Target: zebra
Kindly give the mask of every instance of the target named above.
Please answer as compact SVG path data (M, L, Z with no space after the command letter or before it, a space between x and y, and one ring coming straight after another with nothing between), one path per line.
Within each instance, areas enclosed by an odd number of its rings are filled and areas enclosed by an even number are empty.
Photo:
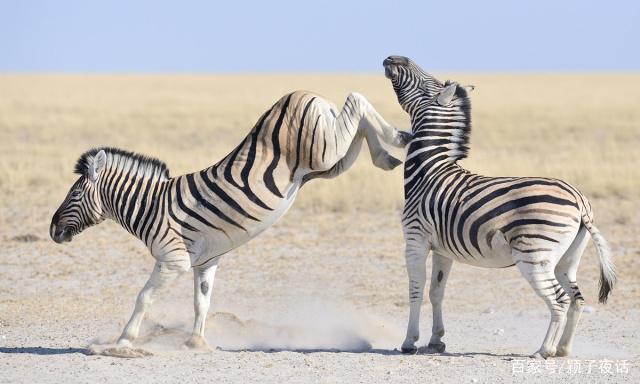
M432 254L432 271L429 295L433 313L432 335L426 349L433 352L445 352L442 306L445 286L454 261L481 267L500 268L515 266L549 308L551 319L542 345L533 357L570 356L576 326L584 306L584 300L576 280L577 267L590 235L596 246L599 257L600 271L599 302L605 303L616 279L614 267L606 241L594 225L592 209L586 197L568 183L557 179L526 177L488 177L474 174L456 163L467 156L471 122L471 108L468 92L474 88L449 81L443 83L424 71L410 59L400 56L391 56L384 60L385 76L390 80L400 105L410 117L413 137L408 146L404 169L405 204L402 219L405 242L405 257L409 280L410 311L406 337L400 350L405 353L417 353L415 343L419 338L419 317L426 277L426 260L430 250Z
M403 148L411 137L409 133L397 130L385 121L363 95L356 93L349 94L342 109L338 110L334 104L311 92L297 91L283 97L264 113L238 147L216 164L200 171L171 178L167 166L160 160L120 149L107 147L91 149L80 156L75 166L75 173L80 175L53 216L49 234L56 243L67 242L85 229L106 219L112 219L145 244L155 260L155 266L147 282L137 296L135 308L116 345L130 348L138 335L143 317L148 310L157 291L188 270L194 269L194 328L185 345L195 348L207 348L204 337L205 319L210 306L212 287L218 263L222 255L250 240L272 225L289 209L302 185L316 178L333 178L346 171L359 155L362 143L366 139L374 166L389 171L402 163L383 148L380 140L395 147Z

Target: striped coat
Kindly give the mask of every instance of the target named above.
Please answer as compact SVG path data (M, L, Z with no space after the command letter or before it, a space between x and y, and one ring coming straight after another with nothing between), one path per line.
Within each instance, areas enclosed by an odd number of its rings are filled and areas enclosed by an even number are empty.
M367 143L374 165L387 171L402 163L388 154L381 144L380 140L397 147L403 147L411 136L392 128L375 110L361 94L350 93L341 111L318 95L300 91L286 95L265 112L239 146L218 163L200 171L171 178L166 165L159 160L114 148L94 148L81 156L76 165L76 171L80 176L53 217L50 232L56 242L69 241L84 229L107 218L114 220L145 243L156 260L156 266L149 280L138 297L135 310L119 341L123 345L129 345L137 335L142 317L148 309L154 292L188 269L195 268L194 280L196 320L190 346L203 346L204 321L209 304L214 275L220 256L251 239L277 221L290 207L302 185L315 178L333 178L346 171L358 157L363 141Z
M547 335L536 355L543 357L569 355L576 326L584 301L576 280L577 267L589 235L593 238L599 254L601 271L600 302L606 301L615 280L614 269L605 240L594 225L592 209L586 197L569 184L560 180L530 177L489 177L473 174L456 163L467 155L471 123L471 108L468 92L473 87L464 87L454 82L441 83L405 57L391 56L384 61L385 73L391 82L400 104L411 117L413 137L409 145L405 166L405 206L402 220L406 243L405 255L409 277L410 316L403 352L415 352L418 338L419 317L426 277L425 264L428 253L433 252L433 265L430 292L434 322L428 348L442 352L446 348L441 339L444 334L441 306L448 274L454 261L482 267L499 268L516 266L549 308L551 319Z

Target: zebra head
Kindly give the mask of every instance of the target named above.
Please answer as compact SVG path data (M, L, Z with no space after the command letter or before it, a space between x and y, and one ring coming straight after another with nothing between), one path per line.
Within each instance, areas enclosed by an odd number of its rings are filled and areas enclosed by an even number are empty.
M425 107L431 105L435 100L439 103L443 102L445 98L454 96L448 94L452 91L457 94L473 89L472 86L463 87L453 83L448 82L444 84L423 70L410 59L403 56L390 56L384 60L383 65L385 69L385 76L390 79L400 105L408 113L412 116L416 113L423 111Z
M104 220L103 210L98 188L100 176L105 167L106 161L106 154L104 150L99 150L94 149L82 155L75 165L75 173L80 174L78 180L73 184L64 200L53 216L50 227L50 235L53 240L58 243L71 241L73 236L81 232L88 227L99 223Z
M384 60L383 65L385 69L385 76L390 79L400 105L407 113L411 114L420 103L429 103L433 98L437 94L442 90L444 84L425 72L412 61L408 58L403 56L390 56Z

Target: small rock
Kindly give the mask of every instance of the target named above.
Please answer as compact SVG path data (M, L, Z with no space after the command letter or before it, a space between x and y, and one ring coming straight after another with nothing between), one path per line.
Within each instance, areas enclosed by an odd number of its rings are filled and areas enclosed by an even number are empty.
M472 378L471 381L473 383L477 383L478 381L478 379L476 378Z
M504 329L498 329L494 330L493 334L495 335L499 335L500 336L504 335Z
M595 312L595 308L591 306L585 306L583 310L584 313L591 313Z
M489 307L483 311L482 310L482 314L491 314L495 313L495 308L493 307Z

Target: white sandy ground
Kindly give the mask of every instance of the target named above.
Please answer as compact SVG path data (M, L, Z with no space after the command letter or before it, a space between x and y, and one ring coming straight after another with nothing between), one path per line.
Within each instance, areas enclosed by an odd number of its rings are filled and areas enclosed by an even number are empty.
M35 201L31 211L5 208L0 233L4 246L0 252L0 383L97 383L252 382L269 383L292 382L442 382L446 383L573 382L640 382L639 261L638 216L633 214L631 221L620 221L605 208L616 206L616 199L594 201L598 226L610 240L621 277L608 306L597 304L597 261L591 245L583 258L578 279L589 306L578 328L574 357L535 361L525 357L537 349L547 328L547 309L515 269L488 270L455 264L444 301L447 353L406 356L396 351L403 339L408 309L402 238L397 213L340 212L319 214L293 209L277 226L225 257L218 270L207 336L212 351L195 351L183 349L193 319L191 275L185 275L168 291L159 297L144 324L142 339L136 346L154 355L127 359L88 354L88 345L113 342L130 314L135 296L145 281L153 263L143 246L111 222L89 230L64 246L54 244L46 237L50 210ZM431 314L428 302L423 308L421 346L430 336Z

